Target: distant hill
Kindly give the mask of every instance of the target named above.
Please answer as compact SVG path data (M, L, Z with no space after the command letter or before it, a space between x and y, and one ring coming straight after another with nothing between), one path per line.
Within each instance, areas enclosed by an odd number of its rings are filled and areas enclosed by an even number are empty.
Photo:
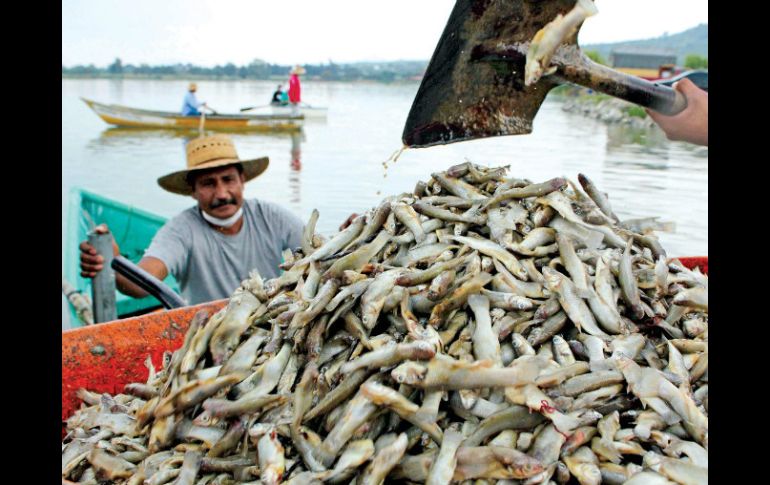
M581 45L581 49L598 51L601 56L609 61L610 52L614 49L621 49L625 48L651 50L671 51L677 55L677 64L682 65L687 55L694 54L708 58L708 24L701 24L695 27L679 33L647 39L612 43L593 44Z
M278 80L285 79L291 65L271 64L257 58L247 65L239 66L229 63L212 67L205 67L179 63L170 65L141 65L122 64L121 60L116 58L110 66L99 67L92 65L62 66L62 77L78 78L146 78L211 79L269 79ZM305 64L308 79L351 81L362 80L387 82L400 81L415 81L421 78L428 64L428 60L375 61L344 63L335 63L330 60L327 64ZM636 50L657 50L670 51L677 56L677 63L681 65L688 54L695 54L708 57L708 24L702 24L696 27L676 34L650 39L610 43L582 45L582 50L597 50L607 61L613 48L630 48Z

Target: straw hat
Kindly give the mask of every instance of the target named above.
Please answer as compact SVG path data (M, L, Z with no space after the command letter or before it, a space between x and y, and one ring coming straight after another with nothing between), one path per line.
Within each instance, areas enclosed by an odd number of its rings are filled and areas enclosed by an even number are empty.
M248 181L260 175L267 167L269 163L268 157L246 160L239 159L234 144L229 136L220 134L204 137L200 137L190 141L186 147L187 169L174 172L159 178L158 183L162 188L170 192L182 195L191 195L193 191L187 181L187 174L192 171L203 170L240 163L242 164L245 181Z
M193 82L191 82L188 87L188 91L198 90L197 89L197 84Z
M307 71L303 67L299 65L295 65L293 69L290 72L290 74L304 75L306 72Z

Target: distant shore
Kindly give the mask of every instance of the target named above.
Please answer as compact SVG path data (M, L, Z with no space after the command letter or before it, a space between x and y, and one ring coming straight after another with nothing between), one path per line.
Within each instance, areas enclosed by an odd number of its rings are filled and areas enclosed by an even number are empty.
M572 113L578 114L610 124L622 124L637 129L654 129L656 126L654 122L646 113L644 108L629 102L600 93L592 92L584 88L573 86L562 86L558 88L557 96L563 101L562 110Z
M74 74L62 73L62 79L80 79L84 80L89 79L132 80L172 80L195 81L261 81L286 82L288 76L273 76L265 78L245 78L237 76L219 76L162 74L125 74L121 75L103 74ZM302 76L303 81L322 82L345 82L368 83L380 83L385 84L402 83L406 84L413 83L419 83L421 79L397 79L389 80L367 79L325 79L319 76Z

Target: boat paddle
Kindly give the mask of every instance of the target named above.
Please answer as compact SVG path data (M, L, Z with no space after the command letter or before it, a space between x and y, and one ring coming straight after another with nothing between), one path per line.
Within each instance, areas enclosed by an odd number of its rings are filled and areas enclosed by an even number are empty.
M240 111L243 112L272 106L273 105L269 104L267 105L257 106L253 106L240 108Z

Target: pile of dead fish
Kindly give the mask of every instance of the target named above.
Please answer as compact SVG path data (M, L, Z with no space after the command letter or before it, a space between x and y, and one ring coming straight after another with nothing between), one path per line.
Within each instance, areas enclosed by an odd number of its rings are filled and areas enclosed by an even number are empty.
M284 273L268 282L253 273L219 313L195 315L181 349L167 355L161 371L151 368L146 382L130 384L116 397L80 390L85 405L69 419L62 449L62 476L67 482L136 484L333 483L379 484L387 480L410 483L609 484L707 483L708 465L708 277L668 258L651 230L660 227L654 218L619 222L604 194L581 174L578 185L562 177L539 183L508 177L506 168L491 169L465 163L436 174L410 192L388 198L327 241L315 233L316 211L306 227L301 248L285 254Z

